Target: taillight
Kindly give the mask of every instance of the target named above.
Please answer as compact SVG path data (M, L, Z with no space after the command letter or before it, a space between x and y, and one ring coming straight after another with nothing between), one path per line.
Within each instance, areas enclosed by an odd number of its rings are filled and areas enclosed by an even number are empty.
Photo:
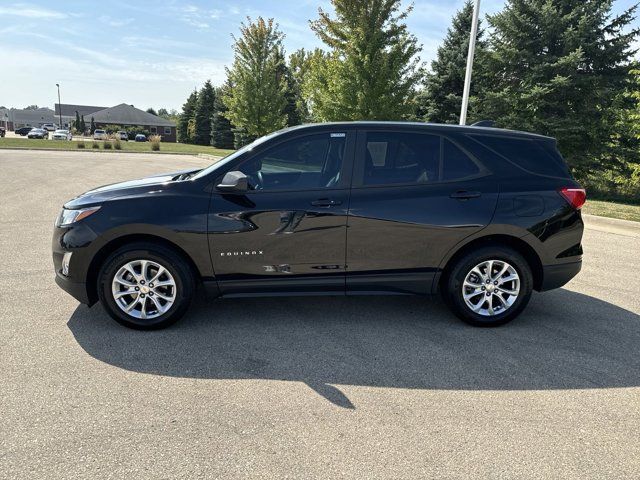
M563 188L558 191L567 201L571 205L576 209L580 209L584 204L586 200L586 193L585 189L579 188Z

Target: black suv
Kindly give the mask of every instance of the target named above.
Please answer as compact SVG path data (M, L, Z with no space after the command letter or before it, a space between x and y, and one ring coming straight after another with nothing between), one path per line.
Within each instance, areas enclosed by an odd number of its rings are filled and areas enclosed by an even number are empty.
M67 203L58 218L53 237L53 257L58 285L89 306L99 300L112 317L126 326L143 329L162 328L183 316L199 284L219 296L290 295L432 294L440 291L453 312L464 321L477 326L498 326L516 317L527 305L533 290L542 291L561 287L581 270L583 224L580 211L586 192L574 181L552 138L520 132L480 127L463 127L414 123L357 122L310 125L290 128L265 136L205 169L173 173L96 188Z
M34 129L34 127L23 127L16 129L14 133L17 135L26 136L30 131Z

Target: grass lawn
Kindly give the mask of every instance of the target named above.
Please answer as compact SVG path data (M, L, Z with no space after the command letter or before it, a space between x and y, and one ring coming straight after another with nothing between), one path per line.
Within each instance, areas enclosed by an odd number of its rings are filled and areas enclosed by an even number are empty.
M632 205L594 200L588 200L583 208L583 212L588 214L620 219L636 221L640 222L640 205Z
M159 152L152 152L150 142L121 142L122 150L116 150L112 149L107 151L158 153L168 153L197 154L202 153L217 156L225 156L233 152L233 150L225 150L207 146L173 143L161 143ZM92 151L92 141L85 141L85 150L77 148L77 144L81 141L59 141L21 138L0 138L0 148L8 149L13 148L40 149L72 150L83 151ZM103 142L99 141L101 152L103 149Z

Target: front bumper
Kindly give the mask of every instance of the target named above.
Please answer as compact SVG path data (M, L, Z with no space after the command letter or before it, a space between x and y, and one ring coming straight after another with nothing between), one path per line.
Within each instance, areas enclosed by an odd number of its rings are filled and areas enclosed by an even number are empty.
M562 287L578 274L581 270L582 264L581 260L577 262L543 266L543 277L540 291L546 291Z
M85 282L72 282L69 278L64 276L57 272L56 273L55 281L61 288L72 296L81 303L89 305L93 303L89 298L88 293Z
M79 301L89 305L95 302L90 295L86 284L92 257L91 245L97 236L83 221L70 227L55 227L52 240L52 256L55 273L55 281L60 287ZM69 252L73 252L70 260L67 275L63 274L63 263L64 255Z

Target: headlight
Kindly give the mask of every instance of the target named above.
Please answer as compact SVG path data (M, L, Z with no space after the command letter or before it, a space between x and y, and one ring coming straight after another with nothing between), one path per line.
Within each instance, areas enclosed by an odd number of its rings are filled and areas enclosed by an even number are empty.
M56 226L60 227L70 225L79 221L91 215L99 210L101 206L92 207L83 209L63 209L60 214L56 222Z

